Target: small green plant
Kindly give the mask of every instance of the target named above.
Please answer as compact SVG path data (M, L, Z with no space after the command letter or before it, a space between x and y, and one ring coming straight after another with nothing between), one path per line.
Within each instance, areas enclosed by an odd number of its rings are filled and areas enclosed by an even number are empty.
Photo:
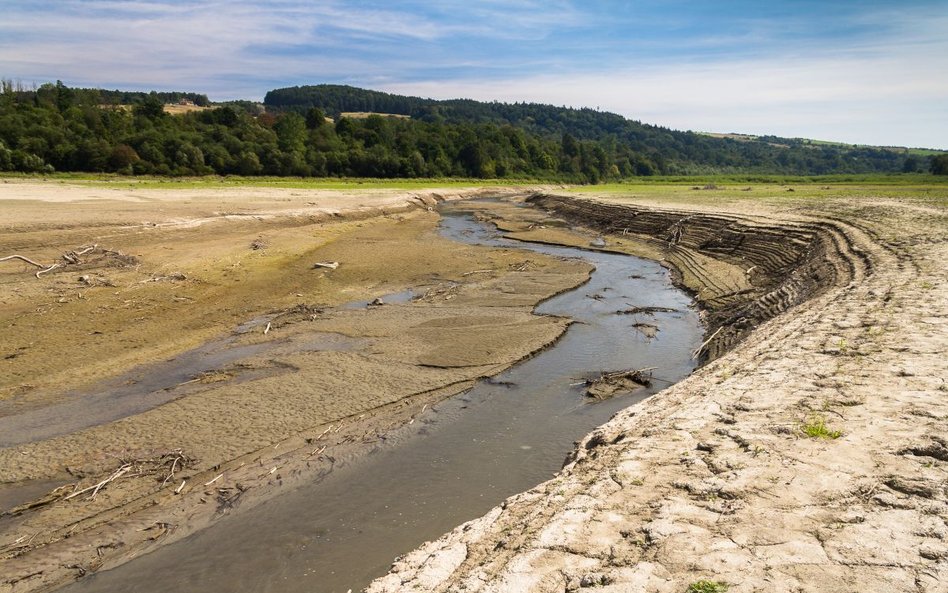
M802 432L808 437L822 439L836 439L842 436L842 432L838 430L833 430L827 427L825 418L821 417L815 417L804 423L801 428Z
M729 588L727 584L721 582L705 580L700 580L690 584L686 592L687 593L726 593Z

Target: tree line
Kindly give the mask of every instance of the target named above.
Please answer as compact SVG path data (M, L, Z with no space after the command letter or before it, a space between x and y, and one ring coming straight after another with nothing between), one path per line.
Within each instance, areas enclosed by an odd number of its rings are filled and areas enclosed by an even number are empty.
M437 102L339 86L303 87L268 92L266 110L248 100L212 105L205 96L192 93L147 93L70 88L60 82L29 90L0 80L0 171L44 172L61 171L170 175L228 174L287 176L526 178L588 183L657 174L747 172L800 174L899 171L904 158L891 151L866 149L863 153L842 151L839 147L776 147L769 143L741 143L643 125L613 114L529 104L480 103L473 101ZM170 116L163 105L185 99L208 109ZM364 118L338 117L342 111L368 111L410 114L411 120L374 115Z
M275 89L266 94L264 102L268 109L301 112L313 107L319 107L331 115L352 111L376 111L407 115L422 121L453 123L490 123L513 126L544 138L556 138L568 134L578 139L598 142L607 152L617 147L635 153L655 165L657 172L664 174L762 173L802 175L911 172L923 169L925 164L913 155L887 148L808 143L803 140L770 136L753 139L721 138L698 133L677 131L628 119L620 115L587 108L579 109L531 103L482 102L464 99L436 100L404 96L340 85L313 85Z
M626 148L572 137L544 138L513 126L490 123L452 123L387 118L376 115L363 119L340 118L330 122L319 108L263 114L242 101L176 116L165 113L164 102L169 97L154 93L135 97L127 110L103 102L114 95L91 89L74 89L57 82L31 90L9 88L0 94L0 170L33 172L74 171L170 175L220 174L297 176L537 178L579 182L596 182L602 179L655 173L657 164Z

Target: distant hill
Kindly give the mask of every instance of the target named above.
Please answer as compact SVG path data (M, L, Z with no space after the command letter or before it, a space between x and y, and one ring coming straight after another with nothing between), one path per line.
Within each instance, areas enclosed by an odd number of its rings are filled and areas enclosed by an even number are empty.
M938 156L892 149L743 135L710 135L676 131L631 120L612 113L528 103L509 104L459 100L444 101L402 96L343 86L324 85L274 90L267 94L265 106L246 101L211 104L205 95L185 92L149 93L70 88L57 81L30 90L0 78L0 171L33 172L73 171L163 175L241 174L247 175L402 178L436 178L445 177L523 179L578 183L596 183L657 174L848 174L917 171L948 172L948 152Z
M438 100L392 94L342 85L315 85L276 89L267 93L264 102L269 110L302 112L317 107L334 118L343 112L381 112L406 115L414 119L433 123L509 125L546 138L559 138L567 134L576 139L622 146L629 151L643 155L657 172L668 174L692 174L750 172L812 175L819 174L899 172L924 168L925 159L907 159L908 151L888 148L812 142L768 136L760 137L735 134L705 134L673 130L628 119L615 113L531 103L480 102L466 99Z

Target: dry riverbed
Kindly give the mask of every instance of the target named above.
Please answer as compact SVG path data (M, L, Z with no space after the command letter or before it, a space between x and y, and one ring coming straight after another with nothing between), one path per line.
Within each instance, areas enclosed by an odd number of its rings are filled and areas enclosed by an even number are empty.
M689 591L772 592L948 592L948 298L948 196L943 188L811 188L788 195L787 188L770 186L749 191L631 188L628 192L575 197L537 196L530 201L546 209L525 224L505 225L522 239L559 242L584 241L609 249L651 254L677 269L680 281L698 294L715 338L704 355L714 358L691 377L625 411L584 439L558 476L397 560L390 574L372 583L370 593L459 591L484 592L640 591L678 593ZM563 229L559 217L587 230Z
M493 375L557 339L569 320L531 314L537 302L587 280L589 265L521 251L464 246L439 238L431 205L476 191L381 191L340 192L254 188L235 190L153 190L10 182L0 185L0 255L18 254L44 267L13 259L0 264L0 324L0 440L0 591L38 591L118 563L189 534L222 516L257 503L302 480L311 480L372 446L386 429L408 421L427 405L470 387L477 378ZM225 356L227 363L167 382L165 361L209 342L214 346L203 357ZM411 288L415 300L341 307ZM35 277L56 261L63 265ZM336 268L313 265L337 262Z
M431 204L474 191L159 190L114 189L33 183L0 185L0 257L15 252L46 265L96 243L92 256L35 278L37 268L21 261L0 263L0 366L0 439L23 429L25 418L44 418L44 430L84 420L88 426L0 447L0 591L37 591L125 561L322 474L372 445L387 428L409 421L426 406L500 370L556 339L568 321L531 314L534 303L585 280L587 265L516 251L463 246L438 238ZM688 379L627 410L583 439L560 475L400 559L369 591L628 591L685 592L693 583L739 591L945 591L948 580L948 414L945 410L948 338L948 198L941 188L814 188L788 193L778 186L702 191L669 187L578 197L537 193L523 209L520 197L476 207L512 238L632 253L663 261L702 305L710 340L697 354L709 362ZM215 339L247 355L159 390L165 402L101 423L96 406L77 413L67 404L139 379L137 365L163 361ZM422 298L378 306L338 307L411 288ZM313 263L339 261L338 269L313 268Z

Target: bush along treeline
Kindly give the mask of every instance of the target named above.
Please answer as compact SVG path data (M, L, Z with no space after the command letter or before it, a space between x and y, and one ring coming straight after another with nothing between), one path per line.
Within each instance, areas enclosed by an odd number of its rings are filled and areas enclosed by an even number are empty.
M903 156L881 149L872 159L840 153L838 148L778 148L763 142L756 157L741 143L645 126L611 114L534 105L485 104L472 101L453 102L464 108L416 99L344 87L303 87L269 92L267 111L246 100L212 106L204 95L189 93L143 93L70 88L59 82L25 90L3 80L0 89L0 171L41 172L63 171L169 175L235 174L242 175L403 178L431 177L526 178L588 183L657 174L748 172L800 174L901 171ZM206 109L175 115L166 114L164 104L185 99ZM376 111L412 115L410 120L373 115L366 118L338 117L342 111ZM293 104L272 98L288 91L303 98ZM313 94L312 89L329 89L326 98ZM387 97L389 102L366 102L373 97Z

